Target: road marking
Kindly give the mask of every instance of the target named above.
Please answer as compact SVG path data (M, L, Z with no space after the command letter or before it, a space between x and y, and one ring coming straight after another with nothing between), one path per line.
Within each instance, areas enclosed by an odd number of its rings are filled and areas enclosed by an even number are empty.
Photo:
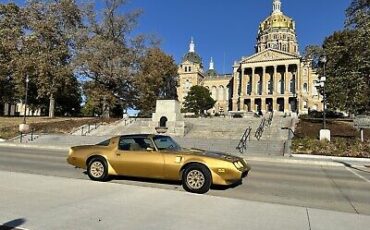
M370 183L370 180L361 175L355 171L348 167L345 167L347 170L351 172L355 175L367 182Z

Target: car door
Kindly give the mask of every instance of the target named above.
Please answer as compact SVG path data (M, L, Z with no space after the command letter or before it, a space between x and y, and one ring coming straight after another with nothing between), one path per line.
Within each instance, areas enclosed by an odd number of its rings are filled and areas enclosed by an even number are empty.
M112 166L118 174L123 175L137 177L159 178L163 178L164 174L163 167L164 169L164 158L160 151L156 151L152 142L149 138L138 136L123 137L120 138L117 149L115 155L115 159L111 162Z

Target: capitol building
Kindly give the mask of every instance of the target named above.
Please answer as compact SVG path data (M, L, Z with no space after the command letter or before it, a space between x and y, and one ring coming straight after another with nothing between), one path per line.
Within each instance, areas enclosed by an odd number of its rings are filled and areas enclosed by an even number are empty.
M315 84L318 79L318 75L312 67L311 60L307 60L300 56L296 32L296 25L293 19L287 16L281 11L281 0L273 0L272 13L264 20L259 24L254 55L243 57L232 66L233 71L231 74L219 75L215 68L212 58L207 71L203 68L202 58L196 53L194 40L192 38L189 47L189 51L184 55L183 59L178 68L179 80L177 90L179 100L182 104L192 85L201 85L209 89L212 97L216 102L215 107L211 111L215 113L226 112L254 112L261 111L264 113L268 111L279 111L289 114L294 113L305 114L310 110L323 110L322 97L316 89Z

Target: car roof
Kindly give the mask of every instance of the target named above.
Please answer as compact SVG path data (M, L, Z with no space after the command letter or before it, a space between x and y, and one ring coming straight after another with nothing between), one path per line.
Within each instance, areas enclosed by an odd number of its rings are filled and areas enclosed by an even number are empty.
M124 138L137 137L149 138L158 137L169 137L165 135L149 134L130 134L128 135L122 135L117 137L126 137Z

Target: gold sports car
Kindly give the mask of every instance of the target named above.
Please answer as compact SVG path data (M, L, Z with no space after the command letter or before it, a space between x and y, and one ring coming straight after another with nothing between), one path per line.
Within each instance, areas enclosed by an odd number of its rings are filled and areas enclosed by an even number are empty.
M182 185L186 191L197 193L206 193L212 184L217 185L230 185L239 181L247 174L250 168L246 161L242 158L226 154L194 149L185 149L180 147L171 137L162 135L142 134L136 135L127 135L114 137L95 145L77 146L70 148L67 162L72 165L80 168L87 169L87 173L90 179L98 181L106 181L112 175L121 175L135 177L151 178L182 181Z

